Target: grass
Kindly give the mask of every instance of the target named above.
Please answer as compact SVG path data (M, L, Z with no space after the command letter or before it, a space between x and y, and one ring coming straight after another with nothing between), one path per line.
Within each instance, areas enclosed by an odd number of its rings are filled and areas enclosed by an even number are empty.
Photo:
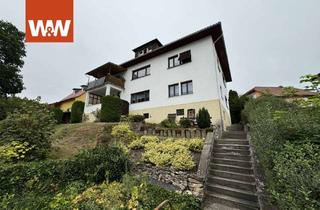
M78 153L82 149L86 149L95 148L97 141L97 135L101 133L106 123L80 123L78 124L65 124L57 125L54 133L51 137L52 141L52 149L49 155L49 158L54 159L66 159L71 157Z

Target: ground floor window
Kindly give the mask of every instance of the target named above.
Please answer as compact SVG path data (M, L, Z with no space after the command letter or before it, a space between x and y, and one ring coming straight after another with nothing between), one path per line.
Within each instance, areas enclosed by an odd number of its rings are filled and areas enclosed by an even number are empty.
M183 116L184 114L184 109L177 109L176 111L176 115L179 116Z
M143 115L145 119L148 119L149 117L149 113L144 113Z

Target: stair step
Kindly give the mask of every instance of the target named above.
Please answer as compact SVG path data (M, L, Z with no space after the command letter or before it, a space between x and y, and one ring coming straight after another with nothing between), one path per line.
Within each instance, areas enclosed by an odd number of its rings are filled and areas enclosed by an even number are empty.
M221 185L238 189L250 191L254 192L256 191L256 187L255 182L248 182L237 180L225 178L209 175L207 178L207 185L212 184L217 184Z
M227 131L243 131L243 125L239 124L232 124L232 125L227 127Z
M214 147L213 150L213 156L216 153L222 153L237 154L246 155L250 155L250 150L246 149L248 150L238 149L222 148L218 148Z
M218 148L225 149L236 149L249 150L250 146L248 145L231 144L222 144L218 143L220 144L215 144L214 147L220 149Z
M211 169L213 169L232 172L238 173L249 174L253 174L253 169L251 168L236 166L227 165L223 164L219 164L211 163L210 166Z
M220 170L214 169L210 169L208 173L214 176L225 178L239 180L239 181L254 182L255 180L254 176L252 175L240 173L233 172Z
M228 165L237 166L251 168L252 165L250 161L246 161L230 159L222 158L215 158L214 156L213 161L215 163Z
M239 153L215 153L214 152L213 157L218 158L222 158L233 159L238 160L249 161L251 160L251 156L247 155L242 155Z
M239 133L233 133L227 132L223 132L222 134L222 138L231 138L242 139L246 139L247 135L246 133L241 134Z
M209 184L206 189L207 189L208 192L211 192L218 193L234 197L238 198L255 202L257 202L257 196L254 192L243 190L238 189L221 185L217 184Z
M221 144L232 144L245 145L249 145L249 141L248 140L238 139L220 139L216 140L216 143Z
M226 195L222 195L218 193L206 193L206 195L210 197L215 202L221 203L232 207L236 207L240 209L252 210L256 210L259 209L258 203L256 202L249 201L242 199L241 199Z

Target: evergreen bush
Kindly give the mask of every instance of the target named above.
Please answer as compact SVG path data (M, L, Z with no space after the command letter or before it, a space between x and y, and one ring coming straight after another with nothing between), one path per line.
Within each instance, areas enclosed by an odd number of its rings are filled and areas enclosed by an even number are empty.
M211 118L209 113L207 109L203 108L201 108L197 114L196 118L197 124L201 129L208 128L211 126Z
M120 98L112 96L105 96L101 98L101 106L100 121L103 122L118 122L120 121L121 113L121 102Z
M187 118L181 118L179 121L179 123L180 127L185 128L190 128L191 126L191 120Z
M84 102L80 101L76 101L72 104L71 113L71 123L78 123L82 122L82 119L84 110L84 106L85 106Z
M55 120L56 120L57 124L61 124L63 119L63 114L64 114L62 110L60 108L56 107L51 110L53 112Z

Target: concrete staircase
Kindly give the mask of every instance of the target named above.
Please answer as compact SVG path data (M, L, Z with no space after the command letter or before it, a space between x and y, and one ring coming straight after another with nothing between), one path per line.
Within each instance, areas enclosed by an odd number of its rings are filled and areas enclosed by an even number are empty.
M258 200L256 193L256 188L255 179L253 173L250 150L250 146L245 133L241 125L233 125L228 127L226 132L223 132L222 137L215 142L213 149L212 156L209 168L206 184L205 198L204 205L204 209L215 209L213 204L218 203L223 204L238 209L259 209Z

